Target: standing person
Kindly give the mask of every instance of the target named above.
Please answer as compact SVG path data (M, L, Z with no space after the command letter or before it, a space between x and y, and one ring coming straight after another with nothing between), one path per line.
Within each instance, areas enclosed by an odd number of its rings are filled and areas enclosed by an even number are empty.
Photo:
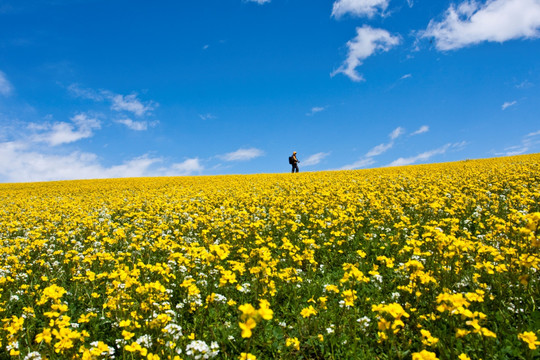
M297 173L299 172L298 163L300 163L299 159L298 161L296 154L298 153L295 151L294 151L292 156L290 158L290 162L292 166L292 173Z

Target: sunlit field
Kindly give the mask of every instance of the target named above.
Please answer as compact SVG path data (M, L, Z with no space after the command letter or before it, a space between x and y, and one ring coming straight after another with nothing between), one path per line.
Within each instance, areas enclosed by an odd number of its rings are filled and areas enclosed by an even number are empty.
M442 164L366 170L291 174L123 179L0 185L0 358L5 359L386 359L528 359L540 357L540 154Z

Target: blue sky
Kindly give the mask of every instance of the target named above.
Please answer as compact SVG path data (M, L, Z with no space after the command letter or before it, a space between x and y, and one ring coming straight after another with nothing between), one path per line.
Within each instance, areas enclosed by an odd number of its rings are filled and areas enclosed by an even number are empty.
M439 1L425 0L203 0L196 1L78 0L0 0L0 182L17 182L143 176L240 174L289 172L288 155L297 150L301 171L353 169L440 162L540 152L540 0Z

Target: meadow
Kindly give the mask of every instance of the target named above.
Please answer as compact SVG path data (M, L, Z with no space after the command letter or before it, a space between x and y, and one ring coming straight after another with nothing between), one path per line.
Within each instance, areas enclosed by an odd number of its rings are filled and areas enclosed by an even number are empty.
M289 174L120 179L17 184L0 184L0 359L9 359L383 359L540 359L540 154L395 168Z

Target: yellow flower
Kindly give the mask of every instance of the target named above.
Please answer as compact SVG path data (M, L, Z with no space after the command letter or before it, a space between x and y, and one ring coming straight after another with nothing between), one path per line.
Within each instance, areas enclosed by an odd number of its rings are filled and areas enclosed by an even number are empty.
M435 353L424 350L420 351L422 352L417 352L412 354L412 360L436 360L439 358L437 358Z
M124 346L125 351L134 352L140 349L141 347L141 345L135 341L130 344L132 345L128 345Z
M241 353L239 360L255 360L257 359L256 356L255 356L250 353Z
M255 319L254 321L253 318L249 318L245 323L239 322L239 325L242 331L241 336L244 338L250 338L252 335L252 331L251 331L256 325Z
M78 323L82 324L83 323L88 323L92 317L96 317L98 315L94 313L89 313L87 314L82 314L79 318Z
M104 353L108 352L110 347L101 341L99 341L97 345L90 350L90 354L97 357Z
M326 285L325 287L325 291L337 293L339 293L339 290L337 286L333 285Z
M356 290L346 290L342 292L342 297L344 298L344 302L346 306L354 306L354 300L356 300L357 299L356 292L357 294Z
M539 344L540 346L540 342L534 332L528 331L530 332L525 332L518 334L518 338L528 344L529 349L534 350L536 349Z
M260 300L260 307L258 311L258 314L262 319L267 320L271 320L273 317L273 312L269 307L269 302L266 300Z
M127 351L132 353L138 351L142 356L146 356L147 354L148 353L146 348L142 347L139 343L135 342L133 342L129 345L127 345L123 348Z
M286 346L288 347L292 347L297 350L301 349L300 348L300 344L299 340L295 337L291 338L288 338L286 341Z
M239 306L239 309L242 313L242 318L244 319L248 317L254 317L257 315L257 311L252 305L248 304L244 304Z
M421 334L423 338L422 341L423 344L427 346L432 346L436 344L439 340L438 338L432 336L430 332L427 330L421 329Z
M315 310L311 304L309 307L302 309L301 313L302 317L306 318L311 316L312 315L316 315L317 313L316 308Z
M66 292L66 290L62 287L61 287L54 284L43 290L41 301L43 303L48 299L59 300Z
M124 339L125 341L126 339L126 341L132 338L135 334L125 330L122 331L122 335Z
M52 340L52 336L51 329L47 328L46 328L40 333L36 335L35 341L38 343L42 343L40 342L45 341L49 345Z
M458 358L460 360L471 360L471 358L465 354L463 353L459 355Z

